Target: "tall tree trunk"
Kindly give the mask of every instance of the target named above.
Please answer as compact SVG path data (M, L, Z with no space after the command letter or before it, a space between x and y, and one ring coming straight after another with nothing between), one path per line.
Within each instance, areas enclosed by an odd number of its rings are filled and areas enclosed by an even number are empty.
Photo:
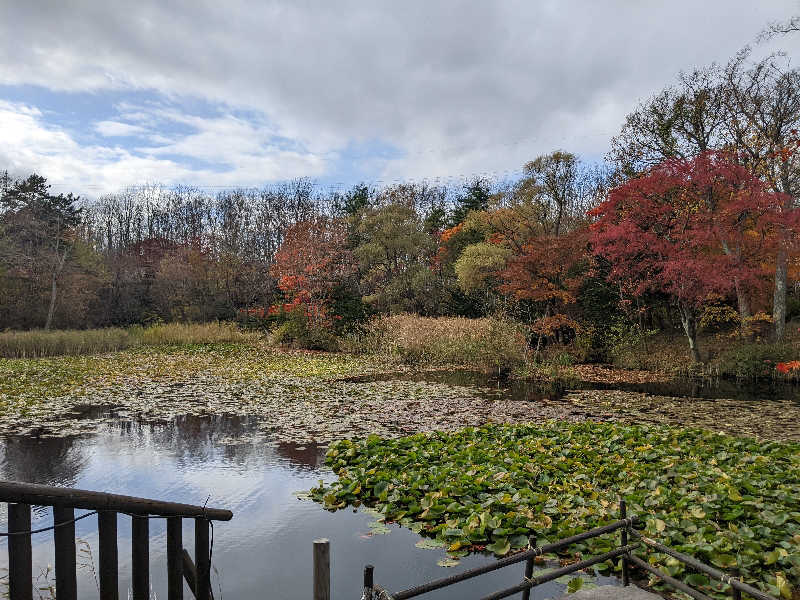
M55 270L52 275L51 282L51 292L48 312L44 329L49 330L51 326L54 314L57 292L57 276Z
M57 296L57 285L59 277L63 269L67 256L69 250L69 246L65 246L63 255L59 256L58 253L58 243L56 246L56 259L53 268L51 280L51 291L48 312L44 329L49 330L52 324Z
M701 362L700 354L697 341L696 317L692 309L682 304L679 307L683 327L688 339L691 354L693 362L697 363Z
M749 301L745 291L744 290L738 277L734 277L734 282L737 298L738 309L742 326L745 322L751 315Z
M737 299L738 310L742 324L743 326L746 319L751 316L749 302L746 291L744 290L739 278L735 276L734 282ZM722 240L723 251L729 256L735 256L739 261L741 252L740 248L737 248L735 254L730 248L726 241Z
M779 245L776 260L775 285L773 300L773 314L775 341L781 341L784 335L786 320L786 305L788 270L788 249L787 240L789 233L784 229L779 232ZM791 210L795 205L795 199L792 197L788 162L784 162L781 166L781 174L780 179L781 191L786 194L786 200L784 204L784 210Z
M785 330L788 262L788 254L784 244L781 244L778 251L776 260L775 283L773 302L773 310L774 332L776 341L780 341L783 338Z

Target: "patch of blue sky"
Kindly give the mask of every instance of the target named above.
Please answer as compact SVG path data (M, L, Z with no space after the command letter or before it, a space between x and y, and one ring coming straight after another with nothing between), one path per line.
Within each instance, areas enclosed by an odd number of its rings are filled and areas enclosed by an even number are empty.
M389 161L403 159L407 155L402 149L388 142L378 139L351 141L343 148L332 154L327 170L327 174L314 179L320 186L341 190L345 190L362 183L372 186L377 186L392 183L381 181L381 175Z

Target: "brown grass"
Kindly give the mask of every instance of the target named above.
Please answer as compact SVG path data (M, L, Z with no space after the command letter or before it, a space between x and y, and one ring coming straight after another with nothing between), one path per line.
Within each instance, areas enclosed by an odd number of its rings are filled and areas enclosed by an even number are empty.
M446 364L463 365L491 372L507 373L524 364L526 357L526 339L521 327L515 321L499 318L470 319L457 317L431 318L408 314L401 314L377 318L371 321L362 333L344 340L342 344L343 350L381 355L401 360L406 363L418 365L439 365Z
M183 324L179 323L161 324L144 327L134 327L129 329L111 328L88 330L53 330L8 331L0 333L0 357L9 358L35 358L49 356L95 354L122 350L136 346L154 346L222 343L254 341L261 338L259 334L242 332L234 323L211 322Z

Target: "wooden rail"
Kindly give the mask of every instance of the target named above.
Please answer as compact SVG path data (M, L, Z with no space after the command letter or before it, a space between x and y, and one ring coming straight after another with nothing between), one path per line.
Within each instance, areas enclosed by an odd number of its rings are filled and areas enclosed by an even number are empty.
M47 531L54 532L56 595L60 600L77 600L75 521L96 513L98 522L99 553L98 578L101 600L119 600L117 520L120 513L128 515L132 518L132 556L131 597L135 600L150 600L149 545L149 519L154 518L167 518L167 560L168 600L183 600L183 578L187 580L197 600L207 600L211 597L210 578L210 548L209 529L211 521L229 521L234 514L227 510L91 491L6 481L0 481L0 502L8 502L9 600L33 600L31 535ZM31 531L31 505L53 507L53 526ZM196 568L183 548L182 518L193 518L195 527L195 550ZM76 518L75 508L94 511ZM184 568L187 559L190 568Z

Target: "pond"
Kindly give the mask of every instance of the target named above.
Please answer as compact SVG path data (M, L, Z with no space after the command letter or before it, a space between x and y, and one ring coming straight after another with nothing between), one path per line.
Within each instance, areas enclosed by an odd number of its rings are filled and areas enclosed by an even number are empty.
M98 432L76 436L40 438L9 436L3 442L0 478L113 492L201 505L210 494L209 505L233 510L234 520L214 525L213 582L216 598L244 598L308 599L311 593L312 540L323 536L331 540L333 598L358 600L361 595L361 574L365 563L375 564L377 582L397 590L494 560L488 556L475 555L464 558L456 568L441 568L436 562L446 557L443 550L417 549L418 535L390 524L388 534L375 534L375 516L366 511L327 512L314 502L298 499L295 493L334 477L323 465L323 448L275 443L254 436L259 431L257 420L239 417L179 417L168 423L144 423L122 419L107 419ZM97 565L97 521L90 517L75 524L79 542L79 597L98 597L92 571ZM475 597L518 582L522 574L522 564L428 596L439 600L462 598L465 585ZM151 583L155 597L166 597L165 549L167 532L161 519L151 521ZM120 517L120 575L121 597L127 597L130 571L130 525L127 516ZM53 563L51 532L34 535L33 555L37 573ZM537 588L534 599L559 597L566 587L559 582ZM34 529L53 523L48 510L39 508L34 514ZM37 582L41 588L54 581L52 571ZM183 536L188 545L194 537L188 523ZM5 547L0 552L0 567L8 567ZM600 577L602 583L616 583L614 579ZM7 528L5 512L0 527Z
M323 536L331 540L333 594L336 599L359 598L363 565L375 564L377 582L397 590L494 560L491 556L470 555L449 569L436 564L445 557L444 551L416 547L420 536L394 525L382 527L368 510L330 512L295 495L335 476L324 465L325 445L338 438L375 432L390 438L418 431L447 430L488 422L523 422L550 419L664 421L779 439L800 439L800 387L775 385L747 389L724 382L702 386L687 381L633 384L569 381L543 385L525 381L509 385L466 370L333 378L295 377L274 373L245 381L227 380L210 373L158 379L123 380L68 396L54 397L26 413L6 417L1 423L0 478L103 491L194 504L201 504L233 510L234 520L215 525L212 579L217 599L271 597L292 600L311 596L312 541ZM98 561L96 519L78 521L81 597L96 597L93 569ZM155 519L151 524L151 579L155 597L165 597L165 523ZM520 581L523 567L518 565L465 584L475 597ZM34 562L42 573L37 587L46 587L53 579L52 533L34 535ZM130 569L130 519L120 518L120 560L122 597L127 597ZM540 587L532 597L538 600L562 595L565 581ZM428 596L439 600L462 598L465 587L457 586ZM34 528L47 526L51 517L44 509L34 514ZM7 567L7 552L0 548L0 568ZM194 534L188 526L184 538L190 545ZM8 527L4 512L0 529ZM601 584L617 580L600 578Z

